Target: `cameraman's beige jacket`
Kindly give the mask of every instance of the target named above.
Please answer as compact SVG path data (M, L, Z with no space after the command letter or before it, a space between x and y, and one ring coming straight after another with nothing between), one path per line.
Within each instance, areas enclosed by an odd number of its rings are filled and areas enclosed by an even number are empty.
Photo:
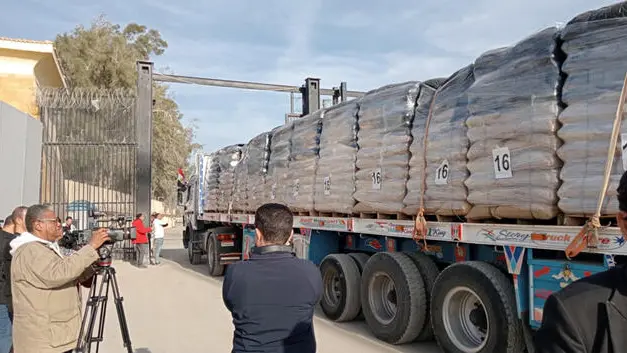
M51 353L64 352L75 348L81 320L81 303L77 282L94 273L87 268L99 258L97 253L89 244L68 257L64 257L49 243L38 241L22 243L14 251L11 269L11 283L14 311L13 334L14 353Z

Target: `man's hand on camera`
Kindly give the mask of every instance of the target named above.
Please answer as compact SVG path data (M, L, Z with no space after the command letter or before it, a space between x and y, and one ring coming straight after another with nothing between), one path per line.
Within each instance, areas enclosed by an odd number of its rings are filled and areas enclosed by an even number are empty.
M90 245L95 249L97 249L101 247L106 241L110 240L107 229L105 228L100 228L100 229L93 231L92 234L89 244Z

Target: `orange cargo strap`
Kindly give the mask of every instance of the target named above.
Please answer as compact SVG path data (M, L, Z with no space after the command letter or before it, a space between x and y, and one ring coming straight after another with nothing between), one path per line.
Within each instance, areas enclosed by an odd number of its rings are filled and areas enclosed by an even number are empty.
M600 217L606 193L609 186L610 179L614 158L622 121L625 101L627 94L627 73L626 73L621 93L619 100L607 155L603 182L598 199L597 207L595 213L586 223L577 235L565 250L566 257L570 260L571 258L576 256L586 248L596 248L598 239L598 229L601 227L600 222Z
M423 157L421 175L421 187L419 208L417 211L412 237L418 244L422 239L423 247L423 251L428 251L427 239L428 233L428 229L426 220L424 216L424 199L426 188L427 151L429 127L433 111L433 104L439 90L434 88L434 93L431 101L429 105L429 109L427 119L425 125L425 131L423 145Z

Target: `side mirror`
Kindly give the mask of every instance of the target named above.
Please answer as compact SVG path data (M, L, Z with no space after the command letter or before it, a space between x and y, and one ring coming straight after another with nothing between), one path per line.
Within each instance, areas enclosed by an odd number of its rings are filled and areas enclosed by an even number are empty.
M184 203L183 192L179 190L177 192L177 205L180 206L184 206Z

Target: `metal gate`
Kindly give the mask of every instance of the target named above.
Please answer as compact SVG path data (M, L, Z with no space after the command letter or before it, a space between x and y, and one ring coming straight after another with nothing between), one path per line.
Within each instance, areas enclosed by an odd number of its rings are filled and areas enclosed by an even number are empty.
M133 216L136 212L137 168L138 145L137 138L136 96L134 92L123 90L53 89L40 89L37 96L43 125L42 154L42 175L40 195L41 202L52 205L60 218L71 216L75 221L77 229L87 229L87 218L94 212L106 218L125 216Z

